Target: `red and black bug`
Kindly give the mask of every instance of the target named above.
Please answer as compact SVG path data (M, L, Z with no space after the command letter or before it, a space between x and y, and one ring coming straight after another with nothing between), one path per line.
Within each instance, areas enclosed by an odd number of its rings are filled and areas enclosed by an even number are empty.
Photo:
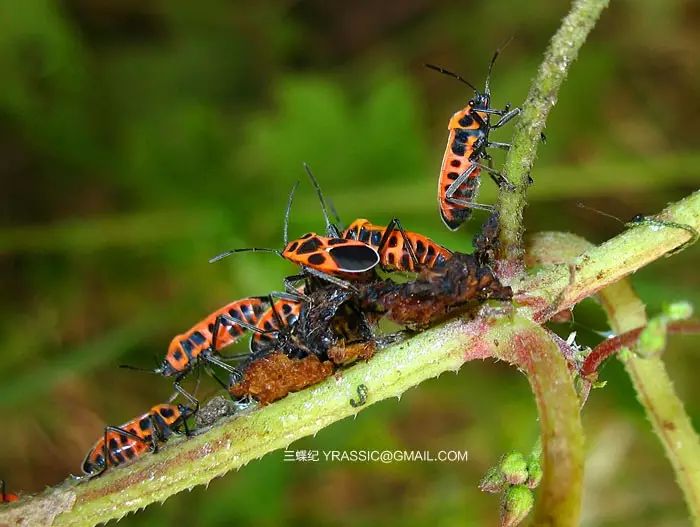
M187 406L182 404L161 404L154 406L147 412L129 421L118 427L110 426L105 427L103 436L95 444L87 454L82 464L82 471L90 478L101 474L110 467L115 467L140 457L149 452L157 452L160 445L164 443L174 434L180 434L183 428L186 436L191 435L186 420L198 411L198 402L182 392L193 403L194 407Z
M374 225L367 219L356 219L342 233L344 238L358 240L376 248L380 255L382 268L386 270L410 271L414 272L424 268L437 268L442 266L452 257L452 252L429 238L421 234L404 230L398 219L394 217L387 227Z
M177 375L189 370L195 362L199 360L208 362L228 370L228 365L220 361L216 356L219 350L238 341L244 334L247 325L256 325L262 316L270 307L269 297L248 297L230 303L217 310L195 325L186 332L173 338L165 358L157 373L167 376Z
M297 184L295 184L290 194L285 215L283 237L285 246L281 250L266 248L251 248L233 249L220 254L210 260L211 264L232 254L240 252L271 252L279 255L283 258L302 267L303 272L342 287L350 287L343 279L358 279L371 270L379 263L380 259L376 250L362 242L344 239L339 236L322 236L315 233L308 233L296 240L288 241L288 227L290 210ZM287 288L290 289L290 284L286 282Z
M6 491L6 485L4 480L0 480L0 504L9 503L19 500L19 496L14 493Z
M234 301L215 311L186 331L172 339L167 352L160 366L154 370L147 370L167 377L176 376L175 385L179 389L179 384L192 370L197 364L210 364L222 368L230 374L236 374L237 370L222 360L219 356L219 350L238 341L244 334L247 328L257 323L260 317L270 306L269 297L257 297L253 296ZM128 366L122 366L131 369L141 369Z
M333 224L329 218L326 201L317 180L307 165L304 166L317 193L326 223L327 234L362 242L376 249L380 257L381 267L388 271L407 271L414 272L424 268L434 268L441 267L451 256L453 252L421 234L405 230L397 217L392 219L387 227L375 225L366 219L356 219L345 229L341 232L337 225Z
M302 299L282 298L271 304L270 308L262 314L256 325L256 330L251 338L250 349L253 356L258 356L263 355L276 347L279 333L286 328L291 328L297 321L300 315L302 309L303 303Z
M439 72L450 76L464 83L474 90L475 96L469 100L467 106L453 115L448 124L449 135L438 182L438 204L442 220L450 230L456 230L470 217L472 209L493 210L490 206L478 204L475 200L478 189L481 170L485 170L500 187L512 187L504 176L489 166L481 164L481 160L491 160L486 149L490 147L509 149L509 144L489 140L490 131L504 125L520 113L520 108L510 109L508 104L502 111L491 108L490 78L493 65L501 50L497 50L490 63L484 90L482 93L461 76L437 66L427 64L426 66ZM492 114L500 117L495 124L491 124L490 118Z

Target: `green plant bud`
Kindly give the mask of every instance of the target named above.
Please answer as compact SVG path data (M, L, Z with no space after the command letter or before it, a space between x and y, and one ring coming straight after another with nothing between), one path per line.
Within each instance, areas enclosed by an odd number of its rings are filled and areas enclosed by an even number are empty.
M686 301L680 301L663 306L663 314L671 321L685 320L691 317L693 313L693 305Z
M524 456L518 452L512 452L503 457L500 463L500 469L508 483L512 485L516 485L524 483L528 479L527 462Z
M517 485L510 487L505 493L501 505L501 527L515 527L523 521L534 505L534 496L531 490L523 485Z

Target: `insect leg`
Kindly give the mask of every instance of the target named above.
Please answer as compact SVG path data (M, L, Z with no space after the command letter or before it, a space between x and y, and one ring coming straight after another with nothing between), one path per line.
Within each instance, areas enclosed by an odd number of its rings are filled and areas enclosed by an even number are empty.
M464 199L456 198L454 195L457 191L467 180L470 176L477 168L482 167L478 163L470 162L470 166L454 181L452 183L446 191L445 198L449 203L472 209L483 210L490 212L494 210L492 206L480 204L468 201Z
M182 387L180 383L184 375L182 378L178 377L175 381L173 385L175 392L169 399L168 402L171 403L174 401L178 394L181 395L189 401L191 402L195 402L198 407L199 404L196 398ZM196 382L199 383L199 380Z
M486 143L486 147L498 148L501 149L506 150L510 150L510 149L512 145L510 143L496 142L492 142L490 141Z
M504 188L510 191L515 190L515 186L502 174L498 171L489 166L477 163L477 166L487 172L494 181L500 188Z
M178 385L179 386L175 387L176 391L186 399L194 408L193 412L195 413L198 411L200 404L198 400L191 394Z
M269 294L269 297L288 300L301 302L304 301L309 301L309 297L298 291L295 287L293 292L282 292L274 291ZM289 282L297 282L302 279L307 278L303 275L294 275L286 278L285 280L289 280Z
M491 129L498 128L504 125L521 113L521 108L516 107L502 115L498 121L494 124L490 126Z
M349 282L327 274L312 268L304 267L304 271L309 274L320 279L331 283L340 287L344 289L350 290L354 292L359 292L356 287L355 287Z
M297 287L298 287L297 283L302 279L306 279L307 275L302 274L286 277L283 281L285 292L283 293L300 298L305 301L308 301L308 297L298 291ZM280 298L284 298L281 295Z
M393 218L387 226L378 247L378 251L380 254L385 247L394 231L398 230L402 237L406 249L413 263L414 269L416 269L420 264L418 257L415 253L413 245L406 233L398 218Z
M225 371L230 374L236 374L239 370L222 361L216 357L209 355L202 358L211 364L219 367Z

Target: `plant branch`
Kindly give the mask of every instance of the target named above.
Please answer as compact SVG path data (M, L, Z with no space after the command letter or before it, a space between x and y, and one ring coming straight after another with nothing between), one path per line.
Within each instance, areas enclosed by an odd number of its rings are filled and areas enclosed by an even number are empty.
M606 340L594 348L586 358L580 373L584 378L595 374L603 362L613 355L618 353L624 348L632 347L636 345L644 327L639 327ZM695 334L700 333L700 321L696 320L689 320L687 321L678 321L668 323L666 329L669 334Z
M662 360L658 357L643 358L633 355L625 358L623 362L637 392L637 396L663 445L684 495L695 525L700 525L700 443L680 400L675 392ZM602 361L621 346L634 346L647 321L644 306L627 281L623 280L608 286L598 292L598 296L608 316L611 326L618 336L602 343L587 360L582 374L593 374ZM530 249L531 263L561 262L566 260L581 261L583 257L595 250L592 244L575 235L563 233L544 233L533 238ZM696 218L700 213L700 202L697 193L679 204L669 207L663 214L664 220L679 215L686 221L694 216L692 212L681 204L694 205ZM694 332L699 328L696 320L672 322L668 326L669 332ZM603 245L610 245L614 242L626 245L629 241L619 240L622 235ZM621 277L629 272L628 268L621 270ZM648 254L657 252L646 247ZM610 254L617 254L614 249Z
M644 358L630 354L621 360L634 385L638 399L644 408L647 416L664 448L674 470L678 484L682 490L695 526L700 525L700 441L684 409L683 404L676 394L663 362L659 356ZM647 323L644 305L633 290L628 281L622 281L604 289L599 295L612 327L618 333L624 333ZM639 352L644 351L636 347Z
M506 274L516 273L522 268L521 259L523 255L522 236L524 231L523 214L530 174L549 112L556 103L558 91L566 76L571 63L576 59L579 51L603 10L608 5L608 0L576 0L571 10L552 39L527 97L522 107L522 111L504 167L504 174L516 188L513 192L501 192L498 205L501 218L501 257L506 263Z
M525 277L512 285L520 301L531 309L533 320L543 322L559 311L570 308L585 298L610 285L681 246L692 237L687 230L674 227L640 223L597 247L593 247L575 236L576 249L582 251L568 263L546 266L534 275ZM661 220L684 224L700 230L700 190L665 209L654 218ZM563 248L566 234L550 234L551 244L550 249L538 248L541 254ZM567 261L562 254L557 261Z
M535 513L534 526L577 526L580 512L583 472L583 433L579 411L579 402L566 361L555 344L544 329L535 326L526 331L516 333L505 351L501 345L497 347L499 357L515 363L526 372L536 400L539 414L541 445L543 456L544 477L540 486L540 494Z

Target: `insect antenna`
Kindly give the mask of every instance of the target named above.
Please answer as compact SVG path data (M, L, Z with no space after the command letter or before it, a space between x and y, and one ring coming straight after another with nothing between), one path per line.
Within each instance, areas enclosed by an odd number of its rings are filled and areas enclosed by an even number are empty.
M326 225L326 229L327 235L335 237L341 237L337 226L331 222L329 216L325 199L319 185L308 164L304 162L304 168L315 189L320 202ZM335 213L336 217L337 213Z
M274 253L281 256L281 251L277 249L254 247L244 248L231 249L215 256L209 259L209 263L215 263L235 253L246 252L267 252ZM283 236L284 246L286 246L288 242L288 227L290 211L293 200L294 194L298 185L297 181L293 186L289 196L285 213L283 229Z
M119 365L119 368L142 372L150 373L155 374L159 374L159 372L156 368L156 370L145 368L138 367L130 365L122 364L123 365Z
M327 203L332 215L333 215L335 222L335 223L338 227L338 228L342 230L342 221L331 198L327 198Z
M299 184L299 181L296 181L293 186L290 192L285 212L283 228L283 241L285 248L288 243L288 230L290 213L293 200L295 192Z
M459 75L443 68L435 65L429 64L425 64L425 66L440 73L447 75L460 81L467 85L475 91L473 92L479 93L478 89L468 81Z
M489 65L487 76L485 84L484 94L490 95L490 80L493 67L499 55L510 43L514 37L510 36L507 41L497 48L493 55Z
M623 225L626 224L620 218L614 215L600 210L586 205L581 202L577 202L577 207L583 209L590 211L609 218L614 220Z
M252 248L246 248L232 249L224 252L210 259L208 263L214 263L219 261L235 253L246 252L267 252L274 253L279 255L280 251L276 249L266 248L260 248L254 247Z

